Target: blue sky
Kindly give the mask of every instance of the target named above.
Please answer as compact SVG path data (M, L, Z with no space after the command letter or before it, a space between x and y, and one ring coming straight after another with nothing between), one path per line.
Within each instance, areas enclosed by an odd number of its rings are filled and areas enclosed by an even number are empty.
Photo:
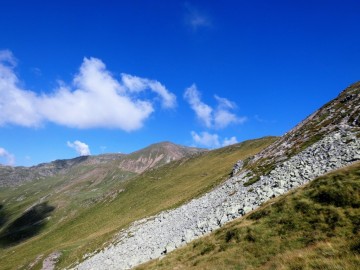
M360 21L360 2L356 0L255 1L144 1L94 1L38 1L0 0L0 163L4 164L28 166L57 159L70 158L80 155L114 152L128 153L158 141L170 141L183 145L213 148L262 136L283 134L326 102L336 97L341 90L360 79Z

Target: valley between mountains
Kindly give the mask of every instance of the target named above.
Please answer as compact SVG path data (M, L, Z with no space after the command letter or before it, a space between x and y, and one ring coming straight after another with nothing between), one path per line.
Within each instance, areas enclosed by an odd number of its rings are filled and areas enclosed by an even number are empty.
M360 162L360 82L352 85L281 137L266 137L252 140L210 151L176 145L168 142L155 144L128 155L116 154L82 157L69 160L60 160L28 168L0 166L0 269L129 269L135 267L142 269L354 269L360 264Z

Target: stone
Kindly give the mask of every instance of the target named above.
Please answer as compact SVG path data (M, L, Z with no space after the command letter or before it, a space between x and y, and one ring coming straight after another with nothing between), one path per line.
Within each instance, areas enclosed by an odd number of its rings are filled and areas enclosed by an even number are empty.
M188 231L187 229L184 235L184 238L183 238L187 243L193 240L195 235L193 230L188 229Z
M199 198L192 200L186 204L175 209L160 213L154 217L135 222L127 229L120 232L118 238L101 252L87 255L85 260L75 267L75 269L117 269L121 270L128 269L151 259L157 258L213 230L235 218L248 213L273 196L278 196L323 174L351 163L352 161L360 159L360 139L347 131L338 131L328 135L303 151L278 165L270 174L261 176L259 181L248 187L243 186L248 172L238 171L236 176L228 179L225 183ZM111 265L105 265L105 260L111 258ZM353 138L344 142L345 137ZM227 195L236 191L232 196Z
M241 160L239 160L234 166L232 170L232 176L235 176L242 168L244 164L245 163Z

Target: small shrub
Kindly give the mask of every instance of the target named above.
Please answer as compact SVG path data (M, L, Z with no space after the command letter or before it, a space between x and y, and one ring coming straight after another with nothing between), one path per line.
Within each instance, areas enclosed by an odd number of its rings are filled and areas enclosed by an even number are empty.
M351 243L350 249L352 252L360 254L360 239L355 240L353 243Z
M329 229L334 230L337 226L341 226L341 223L342 219L339 210L333 207L329 207L323 210L324 220L326 224L327 224Z
M247 240L249 242L256 242L256 238L253 231L249 228L247 228L247 231L245 236L245 240Z
M236 227L235 229L231 229L226 232L225 237L225 242L227 243L233 240L235 240L237 243L240 239L240 233L238 229Z
M313 210L313 205L312 207L311 202L306 199L298 199L300 200L296 200L294 204L294 208L296 211L306 215L310 214Z
M347 183L341 183L341 181L345 181L344 177L335 176L332 178L336 181L331 185L330 185L321 181L317 184L318 188L310 192L310 197L315 201L322 204L327 205L333 205L337 207L345 207L347 206L356 207L356 208L360 206L360 199L359 195L360 191L360 188L358 184L350 185Z
M249 186L254 183L259 181L260 180L260 176L255 176L253 177L246 182L244 184L245 187Z
M254 220L258 220L269 215L271 211L269 210L271 209L266 208L264 209L263 209L256 211L249 215L249 219Z

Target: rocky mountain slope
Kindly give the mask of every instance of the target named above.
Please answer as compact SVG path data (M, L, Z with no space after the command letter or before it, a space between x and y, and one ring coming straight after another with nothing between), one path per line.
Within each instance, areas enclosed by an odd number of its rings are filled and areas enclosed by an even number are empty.
M129 154L106 154L95 156L83 156L72 159L62 160L58 160L48 163L44 163L30 167L22 167L0 166L0 186L16 186L21 184L27 182L53 176L60 174L65 175L72 169L82 166L95 165L114 164L120 169L126 172L136 173L140 173L150 168L162 165L168 162L205 151L205 149L202 149L177 145L169 142L164 142L160 143L154 144L145 148Z
M77 269L128 269L148 260L159 257L193 240L222 226L235 218L245 214L271 198L277 196L308 182L325 173L352 163L360 159L360 132L359 127L360 83L356 83L345 90L336 99L330 102L309 117L280 139L254 157L238 162L232 176L226 182L205 195L177 208L134 223L130 228L119 233L117 239L110 245L97 254L88 254L85 261L75 267Z
M68 173L24 183L18 186L10 187L1 187L0 192L0 222L0 269L40 269L43 263L47 265L57 259L57 267L62 268L66 267L83 257L86 253L96 250L110 241L119 230L127 228L131 223L142 218L154 215L164 210L174 208L202 195L227 179L235 162L239 159L244 159L257 153L275 141L277 137L266 137L260 139L252 140L223 148L191 155L175 161L170 162L158 167L149 169L139 174L124 171L118 168L119 161L98 163L87 161L80 166L76 166L70 169ZM36 222L32 224L23 224L24 218L31 215L36 217ZM29 234L23 234L18 232L24 229ZM131 173L130 177L125 173Z
M316 179L305 187L268 201L256 210L239 219L230 222L214 233L197 240L159 260L154 260L137 268L147 270L155 269L159 270L166 269L298 269L340 269L357 270L360 264L360 161L350 166L340 169Z
M323 138L332 132L340 130L354 132L360 130L360 81L343 90L334 100L329 102L316 111L283 136L279 140L257 155L253 158L245 161L245 167L253 172L254 176L249 183L255 182L259 179L260 175L267 174L278 164L290 158Z

